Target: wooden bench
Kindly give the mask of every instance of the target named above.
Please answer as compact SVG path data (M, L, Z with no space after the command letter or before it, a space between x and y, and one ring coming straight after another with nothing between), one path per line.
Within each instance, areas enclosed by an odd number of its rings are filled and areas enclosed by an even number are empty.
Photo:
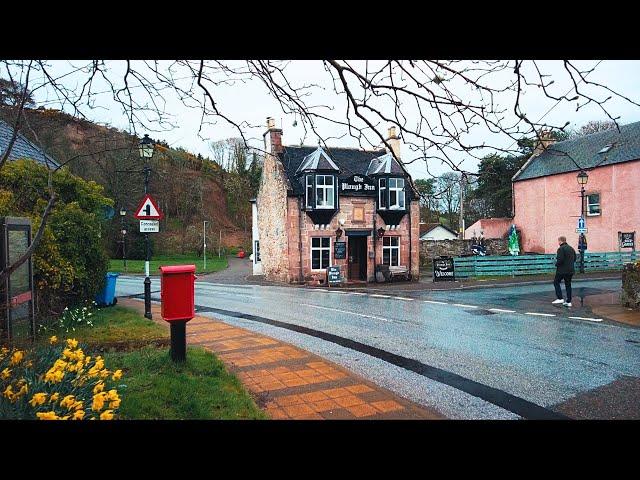
M390 266L389 271L391 275L391 281L397 278L402 278L405 280L411 280L411 274L409 271L408 267L404 266Z

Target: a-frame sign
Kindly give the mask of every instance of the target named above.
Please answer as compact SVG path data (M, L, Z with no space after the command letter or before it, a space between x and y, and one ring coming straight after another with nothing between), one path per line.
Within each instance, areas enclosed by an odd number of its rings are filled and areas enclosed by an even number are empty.
M134 217L140 220L161 220L164 216L164 215L153 198L147 193L136 210Z

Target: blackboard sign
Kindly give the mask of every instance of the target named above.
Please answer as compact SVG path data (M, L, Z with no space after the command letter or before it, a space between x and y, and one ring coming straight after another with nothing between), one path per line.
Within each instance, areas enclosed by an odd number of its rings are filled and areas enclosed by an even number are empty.
M351 176L346 179L340 180L340 192L342 195L355 196L375 196L376 189L374 180L365 175L356 175Z
M334 259L346 259L346 242L334 242Z
M455 281L455 277L454 262L453 257L442 257L433 259L433 282L450 281Z
M628 248L635 249L635 232L619 232L620 249L621 248Z
M340 266L332 266L327 268L327 281L329 285L335 284L339 284L343 281L342 280L340 269Z

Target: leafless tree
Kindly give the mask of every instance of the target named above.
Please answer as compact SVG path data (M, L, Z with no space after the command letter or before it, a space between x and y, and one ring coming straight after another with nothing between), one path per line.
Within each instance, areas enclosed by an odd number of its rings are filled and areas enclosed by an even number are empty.
M277 100L284 114L291 114L301 121L306 135L314 135L325 145L332 138L319 133L329 123L356 140L364 148L384 146L392 151L386 139L387 128L394 125L415 158L405 159L404 164L419 162L444 164L453 171L473 176L461 166L465 158L479 159L490 152L518 153L503 146L513 140L513 147L524 136L538 136L542 129L564 130L569 123L553 124L527 115L524 98L534 92L539 100L548 99L560 104L577 104L578 111L588 105L596 105L605 117L617 124L618 117L608 109L608 102L615 97L639 107L637 102L590 78L600 61L585 69L570 61L563 61L561 74L551 76L539 61L510 60L506 61L418 60L355 61L337 60L321 60L325 78L314 79L314 83L296 81L291 72L292 62L262 60L232 61L198 60L109 62L97 60L81 65L71 64L66 73L55 75L51 62L34 60L30 61L1 61L0 69L9 74L10 79L24 86L23 99L14 107L16 132L25 126L21 122L28 87L32 93L47 91L47 103L79 118L87 118L92 109L105 108L105 95L126 114L133 137L140 128L152 132L164 131L174 126L178 120L167 110L167 100L174 98L199 112L201 128L220 121L232 126L247 146L259 146L249 132L254 127L263 127L232 116L222 106L221 91L233 87L239 95L248 82L257 82L265 87L265 94ZM479 130L487 133L481 142L473 138ZM8 157L8 151L0 156L0 169ZM49 212L56 196L51 192L51 201L45 213ZM326 99L326 85L332 94L330 103ZM40 238L36 235L32 251ZM46 216L39 230L46 224Z

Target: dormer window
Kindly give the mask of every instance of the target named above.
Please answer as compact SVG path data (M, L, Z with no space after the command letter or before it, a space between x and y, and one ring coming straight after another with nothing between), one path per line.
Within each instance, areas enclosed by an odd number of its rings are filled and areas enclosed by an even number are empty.
M403 178L385 177L378 180L378 209L385 210L405 210L405 181Z
M337 200L336 179L336 175L326 174L307 174L305 177L305 205L307 210L324 209L336 209Z

